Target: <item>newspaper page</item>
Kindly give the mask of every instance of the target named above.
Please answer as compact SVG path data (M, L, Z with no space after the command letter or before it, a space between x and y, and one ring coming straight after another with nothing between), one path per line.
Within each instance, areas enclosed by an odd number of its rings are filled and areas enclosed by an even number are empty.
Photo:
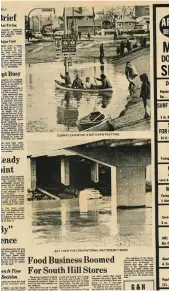
M1 16L1 181L1 291L100 290L169 290L169 101L169 2L127 1L94 2L36 1L7 1L2 1Z

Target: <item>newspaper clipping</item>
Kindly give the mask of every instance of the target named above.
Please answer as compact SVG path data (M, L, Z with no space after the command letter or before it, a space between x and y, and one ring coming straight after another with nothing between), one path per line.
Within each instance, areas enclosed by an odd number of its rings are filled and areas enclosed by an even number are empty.
M21 1L11 1L3 0L1 10L1 178L1 291L114 290L169 290L169 64L169 2L129 1L108 2Z

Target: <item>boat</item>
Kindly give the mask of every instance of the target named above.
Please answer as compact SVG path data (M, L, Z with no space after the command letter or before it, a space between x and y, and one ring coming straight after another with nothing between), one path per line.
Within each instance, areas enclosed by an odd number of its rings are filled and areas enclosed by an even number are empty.
M81 191L80 191L79 195L79 199L85 200L84 199L88 200L95 199L101 199L102 197L102 196L99 191L93 188L89 188L85 189Z
M101 89L95 88L97 89L90 89L80 88L76 88L66 87L62 82L55 80L54 79L55 83L55 89L59 89L65 91L80 92L84 93L85 92L90 93L94 93L109 92L113 92L113 89L111 88Z
M77 122L77 126L80 132L81 131L106 131L113 130L113 125L112 120L110 116L107 117L103 114L98 111L99 112L93 112L86 116L82 118Z

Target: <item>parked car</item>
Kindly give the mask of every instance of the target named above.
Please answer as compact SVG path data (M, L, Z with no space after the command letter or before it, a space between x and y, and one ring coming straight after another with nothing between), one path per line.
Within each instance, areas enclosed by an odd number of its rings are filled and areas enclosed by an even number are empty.
M43 37L41 32L36 32L32 35L37 39L42 39Z
M110 35L115 33L115 29L102 29L98 31L95 33L102 36L106 35Z
M54 36L63 36L64 35L64 31L60 30L59 31L55 31L54 34ZM71 34L71 30L68 30L67 33L68 34L70 35Z
M131 30L130 29L130 33L135 34L146 34L146 30L142 29L133 28L135 29Z
M53 37L53 32L49 32L51 31L47 32L43 32L43 36L46 37Z
M54 36L62 36L64 33L64 31L55 31Z

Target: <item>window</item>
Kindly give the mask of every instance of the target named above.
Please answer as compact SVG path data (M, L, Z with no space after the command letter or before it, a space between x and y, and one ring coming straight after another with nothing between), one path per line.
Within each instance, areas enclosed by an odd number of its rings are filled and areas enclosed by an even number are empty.
M149 5L148 7L147 5L145 8L145 15L149 15L150 9Z

